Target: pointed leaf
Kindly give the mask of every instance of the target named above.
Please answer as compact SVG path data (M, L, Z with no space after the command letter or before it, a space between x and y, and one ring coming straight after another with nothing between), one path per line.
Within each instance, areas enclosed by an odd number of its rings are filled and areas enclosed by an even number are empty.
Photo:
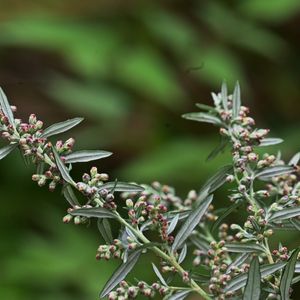
M191 112L193 113L188 113L181 116L184 118L190 120L201 122L208 123L216 125L222 125L222 124L221 120L217 117L207 113L197 112Z
M258 146L264 147L265 146L269 146L279 144L283 142L283 139L279 138L263 138L265 139L261 140L260 144Z
M177 214L171 221L169 224L167 232L168 236L169 235L174 231L179 220L179 214Z
M263 169L263 170L256 173L255 178L259 178L261 180L269 180L273 178L274 177L283 175L291 173L295 171L295 169L291 166L273 166L275 167L271 167Z
M201 109L204 110L208 111L209 112L216 112L216 111L215 107L199 103L196 103L196 106Z
M291 159L288 164L289 165L294 166L298 165L298 163L300 159L300 152L299 152L295 154Z
M126 262L126 263L121 264L118 269L117 269L109 280L104 287L101 293L100 294L100 298L104 298L106 296L124 279L131 271L137 262L141 254L141 250L140 250L133 252L128 258Z
M18 144L11 144L9 145L8 145L0 149L0 160L7 156L8 155L15 149L17 148Z
M300 207L290 207L292 208L283 209L275 212L270 216L269 221L272 222L276 221L280 221L288 219L299 216L300 214Z
M221 87L221 97L223 106L226 111L228 110L228 105L227 90L227 86L224 80Z
M93 217L98 218L115 218L115 215L110 211L104 208L98 207L94 208L94 207L92 208L82 208L73 210L70 214L76 216L83 216L89 218Z
M210 249L210 245L208 244L206 240L202 239L200 236L196 235L191 235L189 239L190 239L190 240L197 248L206 252Z
M227 269L226 274L229 274L231 272L231 268L235 267L239 267L240 266L244 263L245 263L248 258L249 258L250 254L251 253L241 253L243 254L239 254L233 262L229 265Z
M7 118L9 122L13 127L15 130L15 121L13 113L10 105L6 96L1 87L0 88L0 107L3 113Z
M105 189L109 190L113 189L115 186L115 191L118 192L131 192L135 193L136 192L140 192L144 191L144 188L138 185L124 182L109 182L104 184L98 189L101 190Z
M293 227L299 231L300 231L300 221L299 221L295 219L289 219L290 223L294 226Z
M112 155L112 153L110 152L99 150L85 150L81 151L77 151L70 154L65 157L65 161L66 163L70 163L87 162L97 160L108 157Z
M300 248L299 248L295 250L294 250L287 263L282 274L280 284L280 289L281 299L284 300L289 300L289 292L290 288L293 278L298 255L300 250Z
M260 270L259 261L257 257L254 257L251 262L248 274L248 277L245 289L244 291L243 300L258 300L260 299L261 285L261 275Z
M52 147L52 151L53 151L58 170L59 169L60 172L62 177L65 181L73 186L76 186L76 184L71 177L68 170L63 162L60 157L58 153L54 147Z
M225 246L226 247L228 252L239 253L249 253L258 252L262 252L265 250L261 245L253 243L226 243Z
M239 83L237 82L235 86L235 87L232 98L232 112L233 118L239 117L238 116L240 111L241 103L241 96Z
M224 150L228 144L229 142L229 140L225 137L222 136L220 144L214 149L212 151L208 156L206 160L209 161L213 159L219 155L220 153L224 152Z
M159 270L155 265L156 264L152 263L152 266L155 273L162 284L167 287L168 285L162 275Z
M174 242L172 246L172 251L174 251L184 243L185 241L190 235L194 229L199 223L201 219L206 212L209 206L213 199L213 195L210 195L198 205L198 207L193 210L177 234L175 238Z
M181 300L185 299L190 292L191 291L182 291L178 292L174 294L168 298L166 299L169 300Z
M184 244L183 248L182 249L178 259L178 263L181 264L184 260L187 254L187 244Z
M80 206L80 204L78 200L77 199L76 195L75 195L71 185L67 184L65 184L62 191L64 196L71 206Z
M99 218L97 222L97 224L99 231L101 234L104 240L108 245L112 244L113 240L112 232L110 224L107 219L101 219Z
M56 123L52 125L45 129L43 133L42 132L41 137L47 138L51 136L59 134L67 131L74 127L80 123L85 119L81 118L74 118L62 122Z

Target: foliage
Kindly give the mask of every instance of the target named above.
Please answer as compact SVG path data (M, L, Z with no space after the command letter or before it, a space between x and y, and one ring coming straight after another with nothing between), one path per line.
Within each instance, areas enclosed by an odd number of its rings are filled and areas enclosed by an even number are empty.
M141 295L152 297L159 295L165 299L183 299L190 293L196 293L204 299L219 299L232 298L259 299L261 294L266 299L289 299L291 292L290 286L298 279L293 280L294 274L299 272L300 265L297 261L299 249L292 251L281 245L276 249L270 249L269 239L280 229L299 230L300 225L299 194L299 154L295 155L287 165L280 157L266 153L261 158L255 149L268 145L281 143L282 139L266 137L270 130L256 128L254 119L249 116L249 108L242 106L240 87L237 82L232 95L228 94L227 87L224 82L219 94L212 93L214 106L196 105L205 111L184 114L186 119L209 123L217 126L224 140L231 145L232 165L221 168L219 172L207 181L199 192L191 190L185 200L177 196L173 188L154 181L152 186L121 182L117 180L109 182L109 176L105 173L99 173L97 167L92 167L89 173L83 173L81 181L77 182L71 177L72 163L97 160L110 156L111 152L101 151L72 151L75 142L72 138L65 141L58 141L54 146L47 137L67 131L81 122L81 117L58 123L43 130L43 123L34 114L30 115L28 124L14 118L15 107L10 105L5 95L1 89L1 127L2 137L10 144L0 151L3 158L18 147L27 163L33 163L36 167L36 172L31 178L41 186L48 185L50 191L54 191L58 185L62 185L63 194L70 205L67 215L63 219L64 223L90 224L92 218L98 219L98 227L106 243L99 246L95 258L108 260L112 258L119 259L123 261L99 294L101 298L108 296L109 300L135 298ZM242 225L221 223L222 213L215 211L212 204L214 191L227 182L233 184L228 196L233 205L222 217L226 217L239 205L247 208L246 220ZM141 281L130 283L124 280L138 262L149 251L160 257L160 268L152 265L158 280L151 284ZM189 250L194 252L193 266L185 266L184 261ZM119 233L114 237L110 224L112 220L119 223ZM117 206L116 194L127 203L124 207ZM86 201L78 200L73 188ZM205 271L206 276L199 276L199 271ZM219 147L214 156L224 150ZM180 285L175 280L177 276L181 279ZM257 183L263 182L265 190ZM217 227L218 235L213 233Z

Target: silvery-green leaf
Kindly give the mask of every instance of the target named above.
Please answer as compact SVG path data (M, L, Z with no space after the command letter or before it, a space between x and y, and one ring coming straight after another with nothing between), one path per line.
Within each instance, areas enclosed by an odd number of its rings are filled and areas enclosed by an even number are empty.
M187 254L187 244L184 244L184 245L181 251L178 259L178 263L181 264L184 260Z
M84 150L82 151L77 151L65 156L65 161L66 163L70 163L87 162L96 160L108 157L112 155L112 153L110 152L99 150Z
M63 162L60 157L58 153L54 147L52 147L52 151L53 151L58 170L59 169L60 172L62 177L65 181L73 186L76 186L76 184L71 177L68 170Z
M291 173L295 171L295 169L291 166L276 166L272 167L266 168L260 171L255 174L255 177L260 179L263 180L269 180L273 178L274 177L283 175Z
M68 184L65 184L62 191L64 196L71 206L73 206L73 207L77 205L79 206L80 205L78 200L76 196L73 191L72 186Z
M208 123L216 125L222 125L222 124L221 120L217 117L211 115L207 113L198 112L194 112L192 113L188 113L181 116L186 119L195 121Z
M232 98L232 112L233 118L239 117L238 116L240 111L241 103L241 96L239 83L237 82L235 86L235 87Z
M245 263L248 258L249 258L250 254L251 253L241 253L243 254L239 254L235 259L228 267L226 273L227 274L229 274L231 272L231 268L235 267L239 267L240 266L244 263Z
M290 223L294 226L293 227L299 231L300 231L300 221L299 221L295 219L289 219Z
M200 236L192 234L189 239L197 248L206 252L210 249L210 245L208 244L206 240L202 239Z
M260 245L259 244L251 243L226 243L225 246L226 247L228 252L239 253L247 253L260 252L264 252L265 249Z
M224 219L240 206L243 202L241 201L236 201L236 202L223 212L218 218L213 225L211 231L214 232L221 224Z
M115 218L115 215L110 211L104 208L98 207L92 208L82 208L73 210L70 214L76 216L81 216L89 218L93 217L98 218Z
M145 189L144 188L138 185L124 182L107 182L99 187L99 190L101 190L105 189L110 190L114 188L116 192L141 192Z
M199 103L196 103L196 106L201 109L211 112L215 112L216 111L215 107Z
M105 242L110 245L113 241L113 238L110 224L107 219L101 219L99 218L97 222L97 224L99 231L101 234Z
M168 286L168 285L162 275L159 270L155 265L156 264L152 263L152 266L155 273L160 281L164 286Z
M242 274L233 278L227 285L224 289L225 292L232 291L236 291L245 286L247 281L247 274ZM276 263L274 264L261 266L261 277L263 278L276 272L280 270L284 267L286 263Z
M174 251L183 244L190 235L195 228L199 223L201 219L206 212L209 206L213 199L213 195L210 195L205 199L201 202L199 204L190 214L178 232L175 238L174 242L172 246L172 251Z
M109 280L104 287L100 294L100 298L104 298L106 296L124 279L131 271L137 262L141 254L141 250L138 250L129 255L127 260L126 263L122 263Z
M0 107L2 111L7 118L9 122L13 127L15 130L15 121L13 113L10 105L6 96L1 87L0 88Z
M258 257L254 257L251 262L250 267L248 273L248 277L245 289L244 291L243 300L258 300L260 299L261 287L261 278L259 262Z
M297 262L295 268L295 273L300 273L300 262Z
M213 99L214 103L214 104L217 108L219 106L221 102L221 98L216 93L212 92L211 95Z
M280 290L281 300L288 300L290 299L289 294L290 289L294 274L298 255L300 250L300 248L299 248L295 250L294 250L287 263L282 274L280 284Z
M217 173L210 178L208 180L202 187L200 191L200 193L203 191L208 190L209 193L212 193L220 187L226 182L226 177L233 172L233 169L231 165L228 165L221 168L221 169L217 171Z
M275 212L270 216L269 221L271 222L284 220L299 216L300 214L300 207L290 207L292 208L283 209Z
M178 292L167 298L167 300L181 300L185 299L190 292L191 291L182 291Z
M265 138L260 142L259 146L269 146L279 144L283 142L283 139L279 138Z
M288 164L292 166L296 166L298 163L300 159L300 152L299 152L295 154L291 159Z
M167 232L168 236L169 235L174 231L179 220L179 214L177 214L171 221L169 224Z
M226 111L228 110L228 105L227 90L227 86L224 80L221 87L221 97L223 106Z
M15 149L17 148L18 144L11 144L9 145L8 145L0 149L0 160L7 156L8 155Z
M221 141L220 143L216 148L211 151L206 160L208 161L212 160L216 157L221 153L225 151L224 150L228 144L229 143L229 139L223 136L221 137Z
M59 134L67 131L74 127L80 123L85 119L81 118L74 118L62 122L56 123L52 125L45 129L43 133L42 132L41 137L47 138L51 136Z

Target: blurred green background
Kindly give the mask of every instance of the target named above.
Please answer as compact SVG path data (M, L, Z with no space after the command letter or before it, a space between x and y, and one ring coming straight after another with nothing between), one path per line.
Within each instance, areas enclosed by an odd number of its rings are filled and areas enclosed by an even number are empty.
M205 161L208 154L219 142L216 128L181 119L181 113L193 111L195 102L210 103L210 91L218 91L223 78L232 86L237 79L241 82L243 100L250 106L259 126L272 128L272 135L284 138L283 155L288 158L300 148L299 134L300 90L300 43L299 39L300 17L300 2L296 0L204 1L86 1L68 0L18 1L1 1L0 21L0 83L12 103L19 107L18 117L26 118L32 111L48 124L76 116L83 116L87 121L69 134L77 138L77 149L100 149L113 151L115 155L98 163L101 170L121 179L149 183L156 180L176 186L178 193L184 195L190 189L199 188L204 181L230 158L226 154L209 163ZM15 154L1 162L0 257L0 299L24 300L31 299L45 300L96 299L99 291L117 263L95 262L95 252L101 240L95 226L87 228L61 224L67 206L59 192L52 194L38 187L30 180L32 169L25 167L19 155ZM284 244L299 246L299 235L282 235ZM145 274L141 263L134 276L151 280L153 273ZM219 193L217 206L228 203L223 193ZM90 166L85 165L74 168L77 176Z

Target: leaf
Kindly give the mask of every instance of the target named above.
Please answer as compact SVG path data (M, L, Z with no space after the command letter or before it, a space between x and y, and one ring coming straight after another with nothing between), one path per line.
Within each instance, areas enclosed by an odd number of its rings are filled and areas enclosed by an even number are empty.
M280 288L281 300L289 300L289 292L290 288L293 278L298 255L300 250L300 248L294 250L287 263L282 274L280 284Z
M255 174L255 178L259 178L261 180L269 180L273 178L274 177L283 175L291 173L295 171L295 169L291 166L276 166L272 167L263 169L265 170L260 171Z
M18 144L11 144L9 145L8 145L0 149L0 160L7 156L8 155L15 149L17 148Z
M159 270L155 265L156 264L152 263L152 266L155 273L159 279L162 284L167 287L168 285L161 274Z
M42 132L41 137L45 138L65 132L69 130L74 127L80 123L85 119L82 118L74 118L62 122L56 123L52 125L45 129L43 133Z
M203 239L197 235L191 235L189 239L191 240L191 241L197 248L207 252L210 248L209 244Z
M227 86L225 81L223 81L221 88L221 97L223 106L226 111L228 111L228 105L227 90Z
M228 165L221 168L221 169L217 171L217 173L207 180L207 181L202 187L200 191L200 193L205 190L208 190L209 193L212 193L225 183L226 181L227 176L232 173L233 169L231 165Z
M189 216L186 220L177 234L175 238L174 242L172 246L172 251L174 251L184 243L185 241L190 235L194 229L199 223L201 219L206 212L209 206L213 199L213 195L210 195L204 200L191 212Z
M294 226L293 227L299 231L300 231L300 222L298 220L294 219L289 219L290 223Z
M77 151L70 154L65 157L65 161L66 163L70 163L87 162L97 160L99 159L108 157L112 155L112 153L110 152L99 150L84 150L82 151Z
M108 182L104 184L98 189L101 190L105 189L109 190L113 189L115 186L115 191L118 192L140 192L144 191L144 188L138 185L124 182Z
M52 147L52 151L53 151L58 170L59 169L60 172L62 177L65 181L73 186L76 186L76 184L71 177L68 170L63 162L60 157L58 153L54 147Z
M260 270L259 261L257 257L254 257L251 262L248 274L248 277L245 289L244 291L243 300L259 300L260 296L261 288L261 275Z
M206 160L209 161L213 159L219 155L220 153L224 152L224 150L228 144L229 142L229 141L226 137L222 136L221 139L221 141L219 145L214 149L212 151L208 156Z
M233 292L238 290L246 285L247 279L247 274L242 274L233 278L227 285L224 289L224 292L233 291ZM286 263L276 263L274 264L261 266L261 278L263 278L276 272L284 267Z
M191 291L182 291L178 292L174 294L168 298L166 299L171 300L181 300L185 299L190 292Z
M239 254L233 262L229 265L227 269L226 274L229 274L231 272L231 268L234 267L238 267L242 265L248 258L250 254L248 253L241 253L243 254Z
M100 294L100 298L103 298L108 294L126 277L131 271L137 262L141 254L141 250L140 250L133 252L128 258L126 262L126 263L121 264L118 269L114 272L112 276L106 284Z
M215 107L199 103L196 103L196 106L201 109L211 112L215 112L216 111Z
M105 242L110 245L113 241L113 238L110 224L107 219L98 219L97 224L99 231L101 234Z
M295 166L297 165L300 159L300 152L299 152L295 154L291 159L288 164L288 165Z
M262 252L265 250L261 245L253 243L226 243L225 246L226 247L228 252L241 253L249 253L258 252Z
M258 146L264 147L265 146L269 146L279 144L283 142L283 139L279 138L263 138L265 139L261 140L260 144Z
M274 212L270 217L269 220L270 222L279 221L283 220L288 219L299 216L300 214L300 207L294 207L290 208L284 209Z
M104 208L98 207L94 208L94 207L92 208L82 208L73 210L70 214L76 216L83 216L89 218L93 217L98 218L115 218L115 215L110 211Z
M80 205L79 201L78 201L76 196L73 191L72 186L68 184L65 184L62 191L64 196L71 206L80 206Z
M213 225L211 231L214 232L221 224L223 220L235 210L242 204L242 201L236 201L236 202L223 212L221 216L218 216L218 218Z
M174 231L179 220L179 214L177 214L171 221L169 224L167 232L168 236L169 235Z
M8 119L9 123L13 126L14 130L16 128L15 125L15 121L13 113L10 105L6 96L1 87L0 88L0 107L3 113Z
M181 264L184 260L187 254L187 244L184 244L183 248L182 249L178 259L178 263Z
M232 98L232 112L233 118L239 117L238 116L240 111L241 103L241 96L239 82L237 82L235 86L235 87Z
M208 123L216 125L222 125L222 123L220 119L207 113L197 112L191 112L193 113L188 113L181 116L186 119L195 121Z

